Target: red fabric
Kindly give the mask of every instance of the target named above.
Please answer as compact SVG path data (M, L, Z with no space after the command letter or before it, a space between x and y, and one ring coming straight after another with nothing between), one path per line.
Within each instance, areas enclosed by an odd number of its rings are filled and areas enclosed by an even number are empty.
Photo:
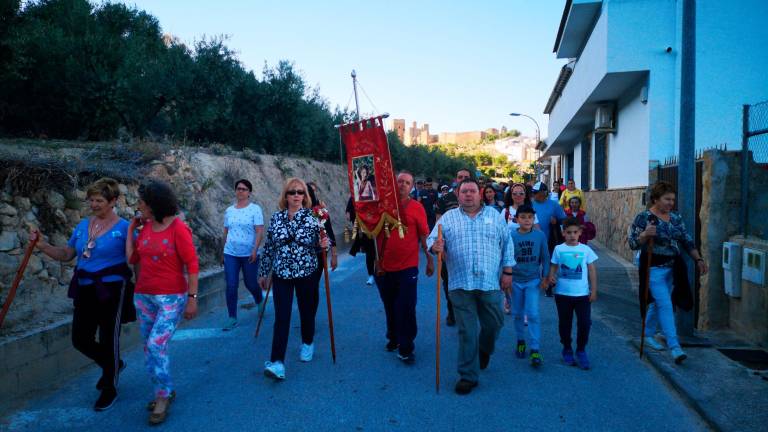
M198 258L192 239L191 229L177 217L166 229L160 232L152 232L152 221L146 222L135 242L134 254L130 257L130 264L139 264L139 274L135 289L135 293L156 295L167 294L178 294L187 292L188 288L184 269L185 265L188 274L197 274L199 270Z
M570 208L565 210L566 217L576 217L582 227L582 234L580 235L579 242L583 244L587 244L589 240L595 239L596 233L596 228L592 222L585 222L585 213L583 210L579 210L575 215Z
M384 130L382 117L377 117L343 125L340 129L340 134L346 148L348 168L348 178L351 196L356 197L354 164L353 159L369 157L373 158L373 183L376 199L368 201L363 200L353 201L358 221L363 230L377 236L383 226L382 217L393 226L398 218L398 194L386 134ZM358 195L362 194L358 186Z
M400 205L401 221L407 228L404 238L400 238L397 231L393 230L388 238L384 240L385 233L381 233L377 238L381 259L381 267L384 271L392 272L418 266L421 249L419 242L420 236L425 236L429 234L425 210L422 204L409 198L407 205Z

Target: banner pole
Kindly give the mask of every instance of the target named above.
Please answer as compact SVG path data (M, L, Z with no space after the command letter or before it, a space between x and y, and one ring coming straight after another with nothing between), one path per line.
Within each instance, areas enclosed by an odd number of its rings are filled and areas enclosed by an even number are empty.
M356 76L356 72L353 68L351 75L353 83L353 88L356 106L356 121L360 121L360 113L358 97L357 86Z

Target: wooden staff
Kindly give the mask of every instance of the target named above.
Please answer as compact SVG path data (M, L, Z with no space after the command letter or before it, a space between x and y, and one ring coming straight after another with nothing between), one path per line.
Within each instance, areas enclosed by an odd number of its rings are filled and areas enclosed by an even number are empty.
M646 270L644 285L644 298L645 310L642 316L641 338L640 343L640 358L642 359L643 355L647 313L649 306L648 302L649 296L650 274L653 251L654 239L652 236L648 241L647 245Z
M38 232L35 238L31 241L26 250L22 261L18 269L7 297L0 312L0 326L1 328L12 302L14 298L18 287L23 277L24 272L28 264L29 260L40 237L40 233Z
M254 338L258 337L260 329L265 312L267 306L267 302L269 297L270 291L272 285L272 281L271 276L269 280L268 286L264 300L259 316L257 327L255 331Z
M323 247L322 252L322 260L324 277L326 296L330 340L333 364L335 364L336 360L335 342L333 321L331 299L330 284L329 279L327 259L327 252ZM321 230L321 237L325 238L326 235L324 230Z
M439 252L437 255L437 287L436 292L437 304L436 327L436 392L439 393L440 381L440 336L441 314L441 281L442 259L443 252ZM442 225L438 223L438 241L442 241Z

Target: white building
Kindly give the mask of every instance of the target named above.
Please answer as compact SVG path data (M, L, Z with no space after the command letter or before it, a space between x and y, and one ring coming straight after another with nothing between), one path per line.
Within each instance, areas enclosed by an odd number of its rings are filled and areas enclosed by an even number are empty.
M567 0L554 47L556 57L569 61L563 68L545 108L550 117L544 157L558 157L551 161L550 180L558 178L574 179L579 188L604 190L643 187L647 186L650 166L678 153L680 132L682 21L683 1L661 0ZM696 2L695 101L695 145L698 150L725 144L730 150L741 147L742 105L768 100L768 79L764 76L768 62L768 2L761 0L744 0L737 2L719 2L703 0Z

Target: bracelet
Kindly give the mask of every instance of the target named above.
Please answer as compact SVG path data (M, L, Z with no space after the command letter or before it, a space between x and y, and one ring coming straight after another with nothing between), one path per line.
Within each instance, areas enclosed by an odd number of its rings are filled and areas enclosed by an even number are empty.
M513 274L514 273L510 272L503 271L502 273L505 275L512 276Z
M188 293L188 297L191 298L196 299L198 298L198 294L196 293Z

